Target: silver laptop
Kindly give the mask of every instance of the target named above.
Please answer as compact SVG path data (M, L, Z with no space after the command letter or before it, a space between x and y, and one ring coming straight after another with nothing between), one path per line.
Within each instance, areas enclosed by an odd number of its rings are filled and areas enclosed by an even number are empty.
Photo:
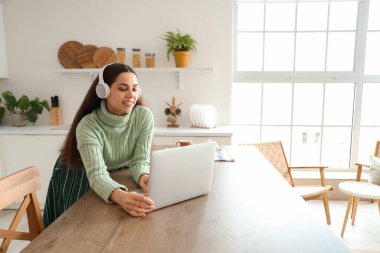
M155 209L157 209L206 194L211 190L215 154L216 150L216 143L212 141L204 143L181 147L171 148L152 152L149 182L148 195L155 203Z

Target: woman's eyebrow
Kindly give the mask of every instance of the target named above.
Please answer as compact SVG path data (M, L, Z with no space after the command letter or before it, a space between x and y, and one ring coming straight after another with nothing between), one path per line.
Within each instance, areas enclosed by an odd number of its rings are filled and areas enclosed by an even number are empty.
M138 83L134 84L130 84L132 85L125 83L122 83L118 84L119 86L123 85L124 86L132 86L135 87L140 85Z

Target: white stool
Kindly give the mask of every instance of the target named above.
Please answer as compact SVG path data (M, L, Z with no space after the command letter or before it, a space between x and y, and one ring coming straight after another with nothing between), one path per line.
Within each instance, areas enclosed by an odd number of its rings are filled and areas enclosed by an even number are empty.
M350 195L343 225L341 233L341 237L343 237L348 217L350 212L352 206L352 216L351 214L352 221L352 225L354 225L357 208L358 202L360 197L364 198L375 199L380 200L380 186L368 183L352 181L344 182L339 184L339 189L346 194ZM380 202L379 205L379 212L380 210Z

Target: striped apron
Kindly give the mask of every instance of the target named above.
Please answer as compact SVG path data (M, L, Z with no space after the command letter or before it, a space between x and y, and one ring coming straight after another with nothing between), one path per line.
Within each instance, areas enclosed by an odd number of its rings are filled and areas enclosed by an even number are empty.
M58 158L54 167L51 179L49 185L45 203L45 206L43 214L43 220L46 228L48 226L64 212L83 195L88 191L89 187L89 183L87 178L85 168L69 168Z

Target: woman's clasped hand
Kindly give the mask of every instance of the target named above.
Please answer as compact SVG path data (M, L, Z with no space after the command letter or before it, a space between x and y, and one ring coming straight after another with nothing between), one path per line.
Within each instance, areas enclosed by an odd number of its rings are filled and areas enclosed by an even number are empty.
M138 193L134 192L127 192L121 189L115 189L111 195L111 200L121 206L122 209L124 210L132 216L137 217L144 217L146 213L147 213L151 212L154 208L154 202L148 197Z

